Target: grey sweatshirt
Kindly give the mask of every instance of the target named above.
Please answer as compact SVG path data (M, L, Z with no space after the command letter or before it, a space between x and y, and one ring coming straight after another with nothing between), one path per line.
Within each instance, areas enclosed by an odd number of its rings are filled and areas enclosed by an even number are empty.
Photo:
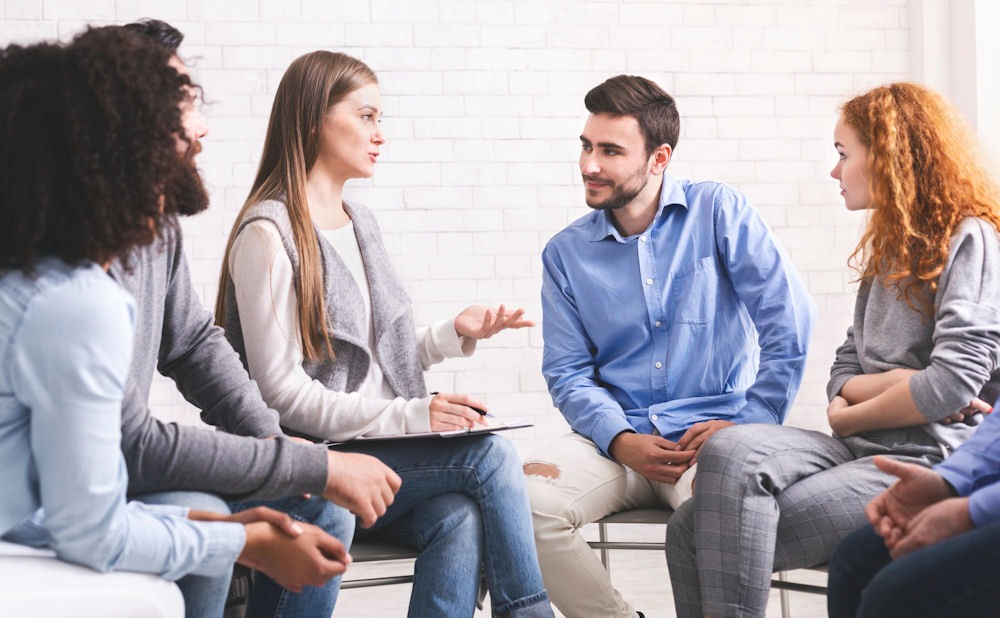
M966 406L972 397L981 394L991 404L996 397L997 372L1000 365L1000 242L992 224L968 217L959 224L951 240L948 259L939 277L932 318L919 313L897 298L897 289L865 281L860 288L855 308L853 326L848 329L847 340L837 351L827 391L830 398L839 393L846 382L855 375L882 372L897 368L919 369L910 379L910 387L915 403L929 423L922 428L950 451L971 435L974 428L962 423L941 425L936 422Z
M133 253L128 259L131 271L127 272L119 262L112 265L111 273L135 298L137 310L134 354L122 414L122 446L128 469L130 495L173 490L196 490L217 494L228 500L269 499L304 493L322 494L326 485L327 459L325 447L307 445L283 439L265 440L257 439L282 435L276 411L268 408L220 328L214 326L211 314L202 306L192 286L179 227L164 230L160 240ZM154 368L173 380L185 398L201 410L202 419L226 432L162 422L150 415L148 400Z

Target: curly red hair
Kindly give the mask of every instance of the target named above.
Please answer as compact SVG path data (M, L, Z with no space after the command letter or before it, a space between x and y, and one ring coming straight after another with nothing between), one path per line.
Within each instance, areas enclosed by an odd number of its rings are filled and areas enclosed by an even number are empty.
M895 286L908 305L931 315L938 278L948 258L950 238L963 217L976 217L988 221L1000 231L1000 207L996 185L982 162L984 158L970 129L957 110L940 95L921 85L903 82L878 87L845 103L842 108L843 119L858 135L867 148L867 169L872 210L864 233L851 257L851 263L858 271L862 280L880 279L885 286Z

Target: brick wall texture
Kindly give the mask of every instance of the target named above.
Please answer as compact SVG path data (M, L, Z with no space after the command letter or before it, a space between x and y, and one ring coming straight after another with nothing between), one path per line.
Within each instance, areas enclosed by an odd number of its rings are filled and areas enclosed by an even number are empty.
M540 321L540 252L547 239L585 211L577 162L585 91L609 76L624 72L650 76L677 97L683 132L670 170L679 177L724 180L745 192L774 229L803 276L821 311L806 376L789 423L825 430L825 385L832 356L850 321L855 286L845 262L858 237L863 215L847 213L828 172L836 160L831 135L841 101L874 85L909 77L908 0L714 0L710 1L458 0L0 0L0 44L70 37L88 24L123 23L145 16L169 20L187 35L181 51L205 91L210 132L199 162L212 192L212 209L183 223L196 289L208 306L213 302L226 235L253 178L274 90L285 67L298 55L319 48L343 51L362 58L380 74L386 143L373 180L349 184L348 196L374 209L421 323L453 315L468 303L513 303ZM444 362L429 374L432 388L481 394L499 415L532 416L537 426L513 434L524 453L567 427L550 402L540 371L542 336L540 328L503 334L483 343L474 358ZM153 410L165 418L197 423L194 411L164 379L154 387Z

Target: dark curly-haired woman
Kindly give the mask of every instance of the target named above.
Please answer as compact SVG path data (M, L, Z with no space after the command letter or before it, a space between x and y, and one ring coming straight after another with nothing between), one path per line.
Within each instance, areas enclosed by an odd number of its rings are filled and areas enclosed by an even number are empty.
M189 79L170 65L170 52L147 38L118 26L87 30L67 45L8 46L0 51L0 359L0 534L6 542L50 547L62 560L99 570L151 573L167 578L225 574L235 560L254 565L291 588L317 584L343 571L346 554L338 540L272 511L254 513L244 521L194 521L218 517L194 511L126 502L127 479L120 444L121 405L132 355L134 303L105 272L112 261L155 239L192 192L203 191L192 161L194 149L182 129L182 114L195 89ZM225 598L194 597L148 577L122 574L112 585L133 594L93 603L111 603L118 614L220 616ZM46 606L72 612L66 591L88 584L69 584L80 574L66 564L48 570ZM330 557L328 572L305 579L301 565L318 548ZM37 613L36 602L2 598L0 614L23 615ZM281 551L287 561L281 570L272 569L271 553Z

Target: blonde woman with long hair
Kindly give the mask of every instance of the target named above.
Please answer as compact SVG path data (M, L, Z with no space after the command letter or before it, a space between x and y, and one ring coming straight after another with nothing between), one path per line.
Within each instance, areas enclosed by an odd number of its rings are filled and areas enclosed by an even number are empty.
M995 189L959 116L942 97L919 85L895 82L845 102L833 135L839 159L831 173L849 210L869 210L867 226L852 257L860 282L853 322L844 344L837 350L828 387L828 419L834 435L790 427L740 426L724 430L712 437L701 453L694 498L677 511L668 528L668 560L678 616L764 616L771 572L826 564L839 540L866 522L865 506L896 479L873 463L876 454L926 467L938 463L970 436L995 395L991 377L1000 363L1000 207Z
M280 413L283 427L312 437L339 442L354 438L472 427L483 422L486 403L466 394L427 393L422 371L445 358L471 355L477 341L505 329L532 325L519 310L471 306L456 317L419 330L414 325L410 301L393 268L371 211L342 197L348 179L371 177L385 139L380 126L382 105L377 77L363 62L343 54L317 50L293 61L278 85L257 177L230 236L221 278L216 316L270 405ZM495 616L552 616L535 555L531 520L517 453L510 441L494 434L461 439L432 441L352 442L336 448L375 455L399 474L403 485L385 515L369 530L357 530L354 538L380 538L419 549L409 615L469 616L474 612L482 563ZM314 498L289 509L338 509Z

